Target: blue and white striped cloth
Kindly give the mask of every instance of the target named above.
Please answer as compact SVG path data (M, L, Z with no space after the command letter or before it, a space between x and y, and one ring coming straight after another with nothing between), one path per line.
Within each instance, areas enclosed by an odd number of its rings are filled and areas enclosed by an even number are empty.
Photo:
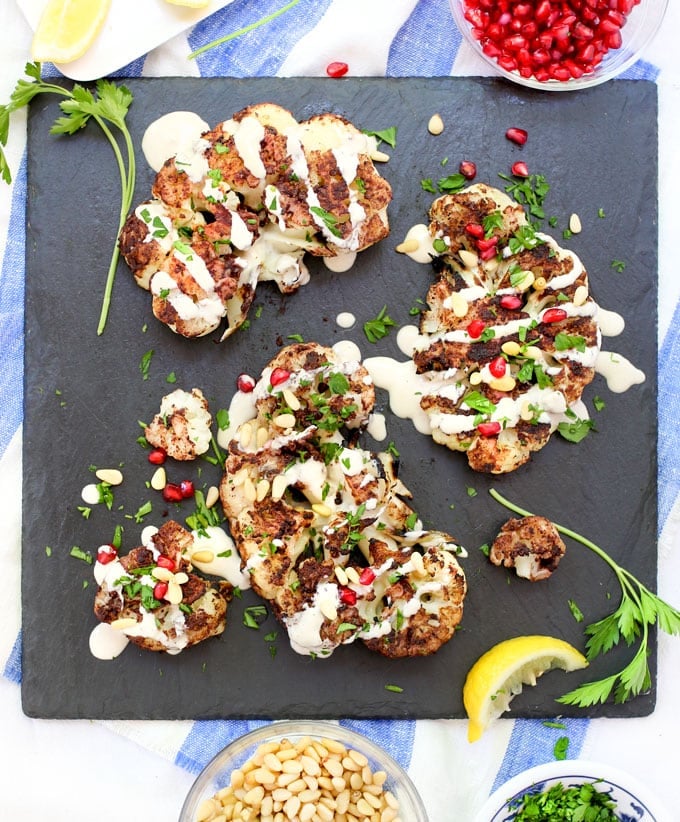
M25 115L13 116L8 156L15 173L13 184L0 189L0 504L2 512L0 539L0 578L3 588L3 616L0 629L0 780L16 788L0 792L5 819L103 820L140 819L151 811L155 818L175 819L192 776L227 742L262 723L253 721L141 722L46 722L24 718L20 708L20 552L23 305L26 182L25 175ZM204 43L248 25L282 7L284 0L236 0L188 31L117 72L116 76L186 75L251 77L321 75L331 60L345 60L356 76L427 76L484 74L488 71L464 43L453 23L447 0L306 0L271 22L187 62L186 55ZM673 672L680 664L680 642L662 636L659 643L659 704L653 716L634 720L565 720L566 729L551 728L536 720L501 721L474 747L466 743L464 721L368 721L346 722L384 746L410 773L425 800L432 822L471 819L490 791L521 770L552 759L557 736L569 737L569 756L602 760L636 773L672 806L675 748L680 722L673 704ZM680 161L673 145L680 127L680 62L671 33L680 29L680 7L671 3L665 28L627 76L657 80L660 98L660 217L659 422L660 594L677 605L680 537L680 432L676 421L680 418L680 278L676 278L671 237L680 181ZM0 101L6 100L28 57L31 33L13 0L4 0L0 9ZM36 769L43 798L32 807Z

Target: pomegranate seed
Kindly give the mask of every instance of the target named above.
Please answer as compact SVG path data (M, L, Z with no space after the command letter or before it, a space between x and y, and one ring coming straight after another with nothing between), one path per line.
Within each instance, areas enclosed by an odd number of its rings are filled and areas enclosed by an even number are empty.
M499 434L501 430L501 424L495 420L490 422L483 422L478 425L477 430L482 436L487 437L491 437L495 436Z
M534 18L537 23L545 23L549 18L552 11L552 6L550 0L542 0L538 4L535 11Z
M511 171L514 176L523 177L528 177L529 173L527 164L523 161L516 161L511 167Z
M461 161L459 167L459 171L465 179L472 180L476 176L477 170L475 163L471 161Z
M155 448L151 450L148 456L148 460L151 464L158 465L162 465L166 461L167 455L163 449L159 448Z
M100 564L105 565L117 558L117 550L112 544L106 544L99 547L97 553L97 560Z
M515 295L503 295L500 300L500 305L504 308L510 310L515 310L521 307L522 303L521 299Z
M363 569L359 577L359 581L361 585L370 585L375 579L376 575L372 568L368 567Z
M334 61L329 64L326 68L326 72L329 77L338 78L343 76L347 74L349 67L347 63L338 61Z
M288 370L278 367L272 371L270 378L270 385L275 386L280 385L288 380L290 376L290 372Z
M515 127L507 128L505 135L507 139L521 146L527 142L528 136L528 132L524 129Z
M473 237L477 239L483 239L484 235L484 229L482 225L477 223L468 223L465 227L466 233Z
M161 554L158 557L156 561L157 566L169 570L174 571L176 566L174 561L171 558Z
M476 339L480 337L483 332L485 328L485 324L481 319L476 319L471 321L467 327L467 331L469 335L472 339Z
M498 242L498 236L490 236L492 237L479 239L477 242L477 246L480 251L486 251L490 249L495 251L495 247L497 246Z
M561 308L550 308L545 311L541 319L541 322L550 324L553 323L560 322L567 318L567 312Z
M507 365L505 360L502 356L498 356L492 360L489 364L489 370L492 375L497 378L503 377L505 374Z
M193 482L190 480L183 480L180 484L180 490L183 498L190 498L194 496L195 491Z
M252 392L256 384L255 378L247 374L243 373L237 377L237 386L238 390L244 393L248 393Z
M169 502L180 502L183 498L182 490L180 486L169 482L163 489L162 493L163 499Z
M167 593L168 589L168 583L163 581L158 581L154 587L153 591L153 595L155 599L160 600L164 599Z
M487 261L495 257L497 253L497 250L495 246L492 246L487 249L480 251L479 256L482 261Z
M339 598L344 604L352 606L356 604L357 598L357 593L353 590L349 588L345 587L340 587L339 592Z

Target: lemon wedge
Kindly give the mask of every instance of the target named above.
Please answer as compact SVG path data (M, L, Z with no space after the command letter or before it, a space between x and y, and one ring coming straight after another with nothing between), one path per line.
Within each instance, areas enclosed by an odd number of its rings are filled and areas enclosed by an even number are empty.
M509 708L511 700L522 691L523 685L535 685L538 677L547 671L557 668L567 671L582 669L588 665L586 658L576 649L566 641L549 636L537 635L515 637L499 643L481 656L469 671L463 689L463 700L468 719L468 741L473 742L479 739L489 724Z
M94 42L107 16L111 0L48 0L35 32L32 45L32 55L35 60L42 62L69 63L81 57Z
M169 4L191 8L205 8L210 4L211 0L166 0Z

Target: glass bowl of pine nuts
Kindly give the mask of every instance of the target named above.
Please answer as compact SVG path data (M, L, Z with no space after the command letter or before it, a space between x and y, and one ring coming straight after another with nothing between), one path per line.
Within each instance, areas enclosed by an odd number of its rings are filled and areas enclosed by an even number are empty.
M362 735L338 724L312 720L290 721L286 720L263 726L235 740L213 758L196 779L182 807L179 822L210 822L270 820L299 820L303 822L343 822L348 819L358 819L367 822L428 822L426 810L412 781L398 763L376 744Z

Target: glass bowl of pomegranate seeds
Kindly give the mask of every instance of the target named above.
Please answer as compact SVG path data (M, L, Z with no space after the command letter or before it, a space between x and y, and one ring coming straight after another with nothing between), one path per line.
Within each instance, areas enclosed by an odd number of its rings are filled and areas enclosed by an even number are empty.
M286 720L265 725L235 740L214 757L198 776L183 805L179 822L223 822L227 820L282 818L331 820L348 818L366 820L378 818L387 822L428 822L426 810L413 783L401 766L380 747L362 735L336 723L311 720Z
M464 36L478 54L500 75L514 82L536 89L562 91L591 87L618 76L636 61L661 25L669 0L450 0L454 20Z

